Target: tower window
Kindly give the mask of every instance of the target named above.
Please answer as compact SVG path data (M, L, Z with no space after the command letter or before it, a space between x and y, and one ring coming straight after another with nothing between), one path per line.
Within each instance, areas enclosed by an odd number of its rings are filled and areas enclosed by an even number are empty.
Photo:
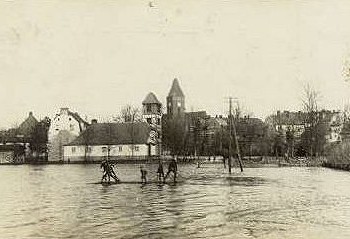
M152 112L151 111L151 105L149 103L146 107L147 114L148 113Z

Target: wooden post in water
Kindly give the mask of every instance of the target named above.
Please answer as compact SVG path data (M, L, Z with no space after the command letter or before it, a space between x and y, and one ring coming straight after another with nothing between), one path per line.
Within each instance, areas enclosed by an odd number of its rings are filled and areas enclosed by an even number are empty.
M241 172L243 172L243 167L241 158L240 151L238 143L236 128L234 122L232 122L232 124L235 142L237 155L238 160L240 167Z
M231 168L232 164L231 166L232 149L232 97L230 97L229 100L229 127L230 135L229 133L230 138L228 157L228 163L229 173L231 174L232 169Z
M241 172L243 172L243 167L241 159L240 151L238 142L236 129L235 124L233 120L232 113L232 97L229 97L229 108L230 106L229 115L229 120L230 132L230 136L229 155L229 173L231 173L231 156L232 148L231 150L232 142L232 132L233 134L233 135L235 143L237 156L240 167Z

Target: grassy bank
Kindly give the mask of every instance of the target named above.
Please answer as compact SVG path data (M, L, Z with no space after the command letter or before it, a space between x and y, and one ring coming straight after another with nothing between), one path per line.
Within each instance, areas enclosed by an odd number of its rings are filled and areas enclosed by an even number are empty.
M342 142L342 143L335 145L328 150L327 159L322 166L327 167L342 170L350 171L350 142Z

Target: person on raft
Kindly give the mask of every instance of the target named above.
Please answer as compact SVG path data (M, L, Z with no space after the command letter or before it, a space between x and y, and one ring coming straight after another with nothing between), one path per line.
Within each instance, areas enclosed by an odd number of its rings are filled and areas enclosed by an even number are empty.
M103 168L103 175L101 181L102 182L110 182L110 178L112 177L115 181L115 182L119 182L120 181L116 174L114 170L114 165L109 163L108 160L103 160L101 164L100 168ZM108 177L108 181L107 179Z
M147 177L146 179L147 174L147 170L141 165L140 167L141 177L141 182L143 183L147 183Z
M159 163L157 171L158 181L163 181L164 183L165 179L164 174L163 164L161 160L159 160Z
M177 160L175 156L169 164L168 167L168 171L165 177L164 182L165 180L169 175L172 171L174 177L172 178L174 178L174 182L176 182L177 172Z

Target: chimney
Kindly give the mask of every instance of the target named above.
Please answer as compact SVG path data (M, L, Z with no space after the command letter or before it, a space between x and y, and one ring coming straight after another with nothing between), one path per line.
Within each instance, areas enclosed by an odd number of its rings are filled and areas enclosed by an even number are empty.
M60 108L60 114L68 114L68 110L70 110L66 107L62 107L64 108Z
M33 112L31 110L29 113L29 116L33 116Z
M97 124L97 119L92 119L91 121L91 125L96 124Z

